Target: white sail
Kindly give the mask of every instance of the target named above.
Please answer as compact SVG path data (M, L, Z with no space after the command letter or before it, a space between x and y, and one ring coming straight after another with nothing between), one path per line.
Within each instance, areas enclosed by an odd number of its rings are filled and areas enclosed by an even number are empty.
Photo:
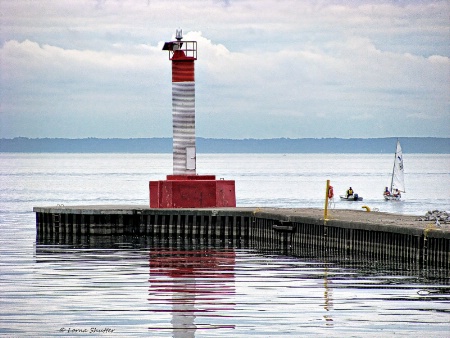
M397 189L402 192L405 192L404 175L403 157L400 143L397 139L397 144L396 148L394 164L391 185L391 191L393 191Z

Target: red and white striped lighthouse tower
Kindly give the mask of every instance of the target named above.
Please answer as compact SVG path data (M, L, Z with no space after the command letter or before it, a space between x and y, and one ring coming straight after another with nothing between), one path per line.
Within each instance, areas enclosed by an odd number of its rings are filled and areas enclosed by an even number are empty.
M150 193L150 208L192 208L215 207L236 207L235 182L230 180L216 180L215 175L196 175L196 166L195 123L195 60L197 60L197 41L182 41L182 29L176 31L176 40L164 43L163 50L169 50L169 58L172 62L172 106L173 128L173 175L168 175L165 181L150 181L149 185Z
M195 122L195 66L194 62L197 58L197 45L196 41L181 41L182 37L182 30L176 30L176 41L168 42L164 44L163 50L170 50L169 58L172 62L172 105L173 127L173 175L196 174Z

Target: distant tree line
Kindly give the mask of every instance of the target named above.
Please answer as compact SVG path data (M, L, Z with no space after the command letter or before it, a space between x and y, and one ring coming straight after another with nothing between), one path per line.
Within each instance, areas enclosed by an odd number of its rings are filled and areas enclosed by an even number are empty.
M197 153L204 153L394 153L395 149L396 138L370 138L366 139L358 138L345 139L341 138L301 138L295 139L285 138L263 139L223 139L197 138ZM172 138L132 138L128 139L116 138L85 138L79 139L57 138L32 138L18 137L10 139L0 139L0 152L10 152L53 153L57 152L66 153L172 153ZM399 137L404 153L425 153L446 154L450 153L450 138L414 137Z

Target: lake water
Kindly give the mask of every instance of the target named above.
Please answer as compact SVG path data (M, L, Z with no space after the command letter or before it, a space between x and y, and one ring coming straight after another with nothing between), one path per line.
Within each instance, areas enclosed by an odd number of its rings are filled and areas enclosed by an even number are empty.
M450 337L450 280L422 271L374 267L366 262L331 262L303 257L288 257L275 252L262 252L251 248L178 246L174 248L148 244L140 239L122 240L111 246L71 247L36 243L35 217L32 206L113 204L148 205L148 181L164 179L172 171L171 154L0 154L0 336L11 337L88 336L141 337L318 337L385 337L396 336ZM422 216L429 210L450 210L450 155L404 154L406 191L401 202L384 202L381 191L389 184L393 155L355 154L198 154L197 172L236 181L237 206L248 207L308 207L323 208L326 180L330 180L336 195L341 194L350 186L363 198L364 202L343 202L336 200L332 207L359 210L365 205L379 211Z

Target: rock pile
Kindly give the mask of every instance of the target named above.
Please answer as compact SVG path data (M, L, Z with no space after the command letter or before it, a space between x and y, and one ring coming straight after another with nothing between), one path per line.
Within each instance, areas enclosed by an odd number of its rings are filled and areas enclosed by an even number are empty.
M445 224L450 223L450 217L448 213L449 212L443 211L436 210L432 211L428 211L425 215L424 217L421 217L416 220L423 221L432 221L436 223L437 224Z

